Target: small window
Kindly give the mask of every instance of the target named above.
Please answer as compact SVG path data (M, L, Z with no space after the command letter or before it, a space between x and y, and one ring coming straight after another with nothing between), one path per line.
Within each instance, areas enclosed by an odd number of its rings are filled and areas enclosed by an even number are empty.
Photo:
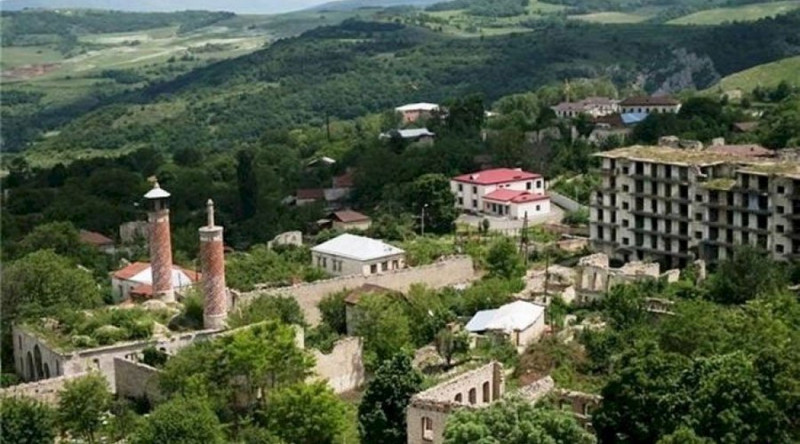
M477 200L473 199L472 202L472 206L473 208L477 208Z
M776 251L779 253L784 253L784 246L781 244L777 244L776 247Z
M454 400L459 403L463 402L463 397L461 393L457 393L459 394L456 394Z
M780 225L776 225L776 231L779 233L784 233L784 226L779 224Z
M695 234L695 239L702 239L702 232L700 231L696 231Z
M388 269L388 261L386 262L381 263L381 270L383 271L387 271Z
M377 264L374 264L370 265L370 273L373 274L377 273L378 269L377 268Z
M702 218L702 213L696 213L695 216L695 220L698 221L702 221L703 217Z
M702 195L700 194L696 194L695 199L696 202L702 202Z
M776 209L778 214L784 214L784 207L782 206L777 206Z
M463 184L458 184L458 190L459 192L463 192Z
M463 207L463 198L461 197L459 197L458 200L459 205L462 205Z
M429 417L422 417L422 437L423 441L432 441L434 436L433 429L433 420Z
M485 403L489 403L490 401L490 385L488 381L486 381L485 383L484 381L482 388L483 402Z
M624 210L628 210L629 208L629 203L627 202L622 202L622 209Z
M469 403L474 405L477 401L477 395L476 390L475 388L471 388L468 393L468 395Z
M629 174L629 168L626 166L627 167L623 167L622 170L623 174L625 174L625 175Z
M475 186L472 187L472 192L473 194L477 194L477 187Z
M540 207L541 209L540 205L536 205L535 207L535 211L538 211L536 212L540 211Z
M622 241L623 245L629 245L629 238L625 237L621 239L623 240Z
M629 186L627 185L623 185L622 188L623 192L629 192Z
M785 187L783 186L778 186L777 189L777 193L780 194L785 194Z
M532 188L532 183L530 182L526 182L526 188L527 190L531 190Z
M627 219L623 219L622 222L622 226L624 227L628 227L629 225L629 221Z

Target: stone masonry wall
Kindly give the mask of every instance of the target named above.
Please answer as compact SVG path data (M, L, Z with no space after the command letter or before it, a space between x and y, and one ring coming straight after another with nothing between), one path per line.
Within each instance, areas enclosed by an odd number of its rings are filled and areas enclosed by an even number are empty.
M70 375L47 379L39 381L16 385L6 388L0 390L0 398L7 397L13 397L17 398L24 397L35 399L50 405L55 405L59 402L60 392L64 387L65 383L71 380L85 376L86 373Z
M407 444L425 444L430 443L437 444L443 442L443 435L448 415L454 408L465 407L484 407L501 398L505 390L503 367L499 362L493 362L460 375L413 396L407 410Z
M114 368L117 396L135 399L146 398L152 405L164 398L158 385L158 378L159 370L153 367L140 363L124 359L114 358Z
M241 294L237 301L238 309L258 297L269 296L286 296L294 298L298 303L303 311L306 321L312 326L318 325L321 319L317 305L326 295L348 289L352 289L368 283L388 288L396 291L405 292L415 283L421 283L433 288L438 288L474 280L476 276L473 267L473 260L468 256L454 256L429 265L390 271L368 276L358 275L343 276L311 283L306 283L284 288L249 292Z
M337 394L353 390L364 384L365 376L362 355L362 339L357 337L349 337L336 342L331 354L325 354L317 350L311 350L316 360L315 372L318 378L326 380L328 384Z

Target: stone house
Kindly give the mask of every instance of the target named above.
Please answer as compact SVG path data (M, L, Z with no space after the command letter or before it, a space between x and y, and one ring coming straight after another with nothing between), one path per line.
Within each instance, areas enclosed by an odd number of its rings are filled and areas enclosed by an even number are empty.
M412 396L406 412L407 422L407 444L435 444L442 443L444 431L447 419L450 413L459 408L478 408L485 407L502 398L505 391L505 384L502 364L494 361L483 366L454 377L440 384Z
M627 98L620 102L619 106L623 114L641 114L664 113L676 113L680 110L681 104L678 100L668 96L637 96Z
M84 230L80 230L79 237L81 242L92 246L102 252L109 254L113 254L116 250L114 241L103 234L91 231Z
M371 225L371 218L368 216L352 210L343 210L339 211L333 212L327 217L331 222L331 228L342 231L351 230L367 230Z
M349 275L358 274L366 276L405 268L405 251L381 241L362 236L345 233L312 248L312 264L325 270L333 275Z

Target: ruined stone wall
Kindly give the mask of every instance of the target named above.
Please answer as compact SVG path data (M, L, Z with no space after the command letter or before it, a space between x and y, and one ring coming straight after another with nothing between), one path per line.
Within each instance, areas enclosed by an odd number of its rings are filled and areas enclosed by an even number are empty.
M363 385L365 378L362 353L362 339L357 337L349 337L336 342L331 353L325 354L317 350L311 350L317 362L314 370L317 378L326 380L328 384L337 394L353 390Z
M158 385L158 378L159 370L150 366L140 363L124 359L114 358L114 369L116 386L115 391L118 396L134 399L146 399L152 404L164 399Z
M86 373L80 373L71 375L37 381L8 387L0 390L0 398L7 397L19 398L24 397L35 399L50 405L57 405L60 397L60 393L63 389L66 382L86 375Z
M473 267L473 260L468 256L454 256L429 265L384 272L369 276L357 275L343 276L330 279L283 288L250 292L241 294L237 301L238 308L244 306L255 298L267 296L281 296L294 298L298 303L303 311L306 321L312 326L318 325L321 319L317 305L326 295L348 289L352 289L368 283L388 288L395 291L406 292L412 284L421 283L433 288L438 288L473 280L476 276Z
M460 375L413 396L407 410L407 440L408 444L437 443L443 442L443 435L448 414L454 409L461 407L484 407L501 398L505 390L503 369L502 364L494 361L488 364Z

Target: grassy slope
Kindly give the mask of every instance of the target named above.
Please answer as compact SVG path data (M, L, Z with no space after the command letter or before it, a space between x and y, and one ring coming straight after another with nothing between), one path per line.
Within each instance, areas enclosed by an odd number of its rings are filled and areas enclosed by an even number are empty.
M580 15L575 15L569 16L569 18L581 20L589 22L613 24L630 23L638 23L648 19L649 15L644 15L622 12L599 12L597 13L592 13Z
M462 37L469 37L479 35L501 35L516 32L526 32L532 29L523 26L519 23L529 20L540 18L546 15L560 12L567 8L562 5L558 5L542 2L535 0L531 0L527 8L526 14L512 17L490 17L476 16L469 14L464 10L454 10L425 12L426 15L446 20L447 24L441 26L444 33ZM434 27L440 26L437 23Z
M668 24L681 25L714 25L734 21L752 21L767 17L770 17L800 8L800 0L791 0L767 3L743 5L743 6L724 8L716 8L698 12L669 21Z
M800 86L800 56L795 56L774 62L756 66L751 68L728 76L722 79L720 83L708 89L714 91L720 88L727 90L740 89L744 91L749 91L757 86L772 87L785 80L797 86Z

